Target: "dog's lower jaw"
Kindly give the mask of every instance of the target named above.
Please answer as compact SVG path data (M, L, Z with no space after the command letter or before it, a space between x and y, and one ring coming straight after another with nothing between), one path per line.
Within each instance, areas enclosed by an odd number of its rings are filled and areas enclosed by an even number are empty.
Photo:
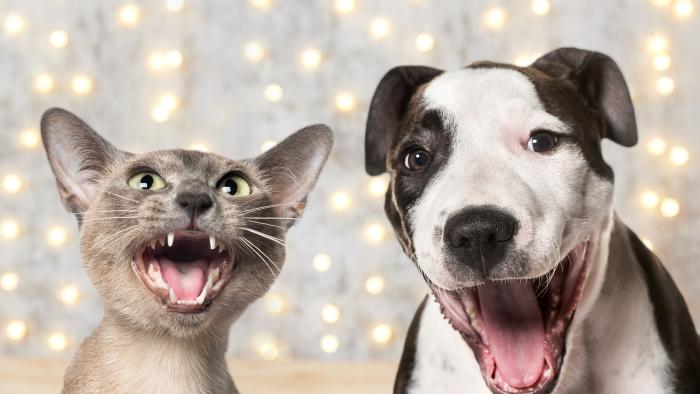
M192 338L175 337L167 333L144 330L130 326L120 319L107 314L95 332L81 345L65 375L62 394L77 394L101 392L107 392L115 394L144 392L183 393L207 394L212 393L238 393L235 385L228 372L225 357L228 339L228 326L220 328L215 332L211 329Z

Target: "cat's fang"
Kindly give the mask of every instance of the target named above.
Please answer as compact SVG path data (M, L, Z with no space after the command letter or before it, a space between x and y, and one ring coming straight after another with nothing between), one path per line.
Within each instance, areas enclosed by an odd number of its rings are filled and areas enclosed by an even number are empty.
M205 285L201 293L196 299L197 304L202 305L207 294L207 286Z
M210 250L214 250L216 247L216 240L214 236L210 236L209 239L210 246Z
M149 245L151 249L155 250L156 246L157 239L153 239L150 244L151 245Z
M169 232L167 235L167 243L168 247L172 247L174 240L174 234L173 232Z
M218 251L219 253L223 253L225 249L225 246L221 243L219 241L218 246Z
M166 237L163 235L158 238L158 243L161 245L159 246L163 246L165 245Z

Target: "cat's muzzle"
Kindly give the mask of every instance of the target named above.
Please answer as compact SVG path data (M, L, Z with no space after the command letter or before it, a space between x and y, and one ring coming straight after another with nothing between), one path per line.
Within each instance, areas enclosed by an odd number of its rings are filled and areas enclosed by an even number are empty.
M164 307L171 311L181 313L195 313L203 311L221 291L232 276L234 263L232 255L224 244L205 232L177 231L158 236L139 249L132 261L132 268L145 287L154 294Z

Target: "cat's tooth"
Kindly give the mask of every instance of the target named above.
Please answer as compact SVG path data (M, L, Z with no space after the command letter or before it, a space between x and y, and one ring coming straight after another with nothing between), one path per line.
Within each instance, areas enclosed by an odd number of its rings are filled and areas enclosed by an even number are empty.
M175 304L178 301L173 289L171 287L169 290L169 296L171 303Z
M209 240L210 246L210 250L214 250L216 247L216 241L215 237L210 235Z
M150 243L150 248L154 250L155 250L157 241L157 239L153 239Z
M218 252L222 254L225 249L225 247L223 243L219 242L218 245Z
M169 232L167 235L167 241L168 247L171 247L173 245L174 239L174 234L173 232Z
M212 270L211 271L208 276L208 282L210 278L212 282L212 283L218 281L220 277L220 269L221 268L217 267Z
M196 299L197 304L202 305L207 294L207 289L206 284L201 293Z
M166 239L164 235L161 235L158 239L159 244L162 246L166 245L165 244Z

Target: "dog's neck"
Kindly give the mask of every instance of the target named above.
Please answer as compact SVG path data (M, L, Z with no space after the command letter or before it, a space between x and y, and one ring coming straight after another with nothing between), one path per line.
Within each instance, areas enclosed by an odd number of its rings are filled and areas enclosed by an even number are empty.
M229 333L225 330L203 332L195 337L176 337L171 334L136 328L107 313L97 330L81 347L69 372L66 376L66 387L74 376L77 381L84 381L86 376L109 376L115 393L152 392L187 393L237 392L228 372L225 357ZM83 390L69 391L64 388L65 392L86 392Z
M600 392L664 392L668 386L665 375L669 362L656 326L652 304L642 268L632 251L627 227L615 217L611 216L611 228L601 234L599 246L594 264L605 269L604 276L599 279L600 283L591 286L600 286L600 291L592 302L591 308L585 312L585 317L571 326L568 361L565 373L568 377L560 380L564 389L568 388L575 392L574 387L588 387Z

